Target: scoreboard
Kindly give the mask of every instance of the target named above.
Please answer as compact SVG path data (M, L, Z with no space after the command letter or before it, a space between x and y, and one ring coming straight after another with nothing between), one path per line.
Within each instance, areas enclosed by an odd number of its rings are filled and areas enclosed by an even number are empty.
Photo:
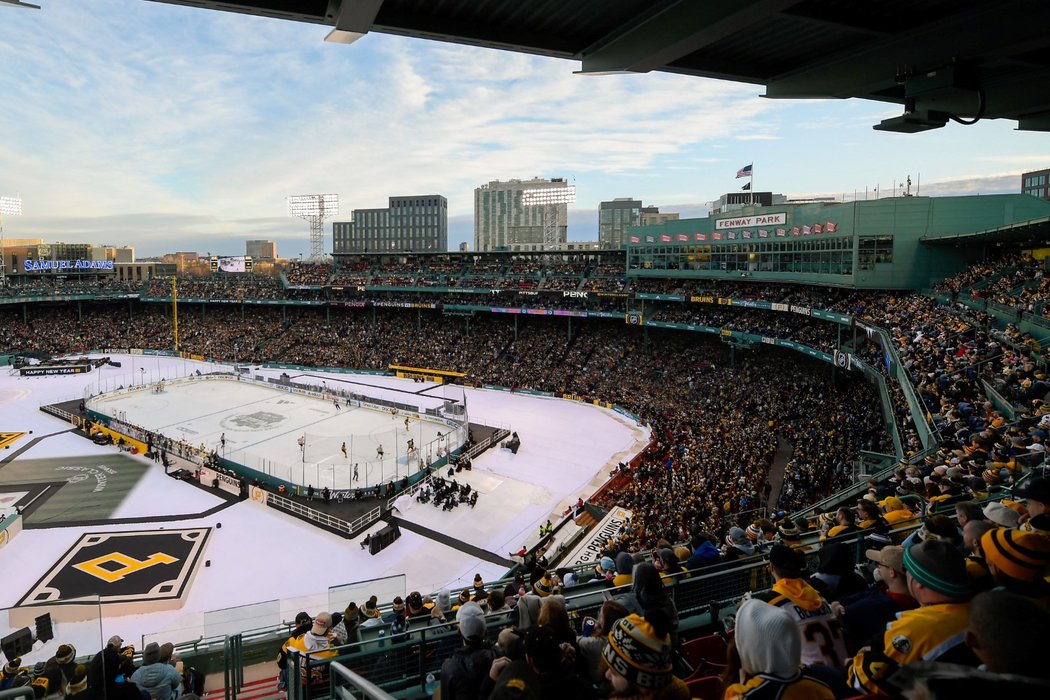
M219 271L229 273L251 273L253 268L252 260L251 256L212 256L210 259L210 268L213 273Z

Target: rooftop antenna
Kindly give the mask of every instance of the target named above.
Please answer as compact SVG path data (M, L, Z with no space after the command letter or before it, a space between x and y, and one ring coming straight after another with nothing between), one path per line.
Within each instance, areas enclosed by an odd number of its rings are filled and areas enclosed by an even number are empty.
M22 201L20 197L4 197L0 196L0 288L6 287L5 243L3 231L3 215L18 216L22 215Z
M307 220L311 224L310 242L311 246L308 260L312 262L320 262L325 259L324 240L324 219L339 213L339 196L335 194L318 194L316 195L300 195L287 197L289 215Z

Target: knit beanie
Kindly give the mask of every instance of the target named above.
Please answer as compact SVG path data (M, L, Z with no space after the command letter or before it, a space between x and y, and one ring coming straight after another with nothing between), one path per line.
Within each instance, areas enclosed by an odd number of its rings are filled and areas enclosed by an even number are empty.
M147 665L158 663L160 654L160 648L158 643L154 642L150 642L144 647L143 651L142 664ZM59 649L59 655L63 651L61 646ZM60 659L58 663L63 663Z
M458 597L458 601L460 605L470 601L471 599L471 593L470 589L463 589Z
M396 612L400 612L404 610L405 606L404 600L400 596L396 596L392 602L392 610Z
M477 591L484 589L484 583L482 578L480 574L476 574L473 581L473 588Z
M965 561L951 543L941 540L928 540L904 550L904 566L907 573L916 581L925 587L950 599L962 601L966 600L971 596L970 579L966 572Z
M619 552L615 558L615 570L618 575L629 575L633 572L634 561L633 557L627 552Z
M658 636L654 628L642 617L635 613L617 622L608 637L609 642L602 651L603 657L613 670L640 688L655 690L661 689L671 682L672 676L671 644L669 635Z
M376 596L372 595L366 602L364 608L364 613L366 617L372 618L380 616L377 607L378 601Z
M735 639L743 671L749 675L767 674L783 678L790 677L797 673L801 663L801 649L802 641L800 627L786 610L756 599L748 599L737 608Z
M553 582L548 572L545 572L539 580L535 582L533 587L536 595L543 597L550 595L553 589Z
M981 547L987 561L1007 576L1022 581L1033 582L1042 576L1050 563L1050 539L1041 534L1003 528L987 531L981 538Z
M170 641L160 645L159 651L158 662L164 664L170 663L174 650L174 646Z
M676 555L680 562L684 562L688 560L691 556L691 552L686 546L678 545L674 550Z
M17 674L22 662L21 657L16 657L8 662L3 669L3 673L7 676L13 676Z
M755 520L746 530L746 538L752 542L755 542L762 538L762 534L761 527L759 522Z
M437 606L443 611L448 611L451 609L450 594L448 590L441 590L437 596Z
M410 614L417 614L422 611L423 602L422 600L422 596L418 591L414 591L409 594L406 600L407 607Z
M75 695L82 692L86 691L87 687L87 675L88 667L84 664L78 664L75 668L71 678L70 679L69 696Z
M600 564L602 570L606 572L610 572L615 570L615 563L611 557L606 556L602 558Z
M350 602L344 611L344 618L348 623L351 619L355 620L359 617L359 608L355 602Z

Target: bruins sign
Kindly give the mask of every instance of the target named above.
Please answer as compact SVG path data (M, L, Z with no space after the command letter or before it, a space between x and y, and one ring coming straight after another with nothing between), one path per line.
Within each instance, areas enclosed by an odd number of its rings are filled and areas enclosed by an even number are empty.
M119 605L124 613L138 611L145 612L180 607L183 595L187 593L202 557L211 528L196 528L179 530L140 531L84 534L74 545L20 601L19 606L47 605L53 606L72 599L97 596L102 605Z

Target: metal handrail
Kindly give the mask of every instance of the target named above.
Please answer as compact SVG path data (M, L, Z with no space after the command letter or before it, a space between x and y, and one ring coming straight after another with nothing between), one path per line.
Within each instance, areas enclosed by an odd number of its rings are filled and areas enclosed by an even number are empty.
M339 662L334 661L329 665L331 673L330 678L332 686L332 695L343 700L349 700L355 697L350 689L336 684L337 676L352 686L354 690L360 691L364 697L373 700L396 700L394 696L388 693Z

